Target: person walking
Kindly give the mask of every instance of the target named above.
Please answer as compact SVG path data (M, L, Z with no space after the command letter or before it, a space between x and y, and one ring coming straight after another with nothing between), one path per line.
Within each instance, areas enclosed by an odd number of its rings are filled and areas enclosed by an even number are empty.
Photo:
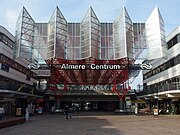
M69 118L72 118L73 109L71 108L69 108Z
M66 105L65 110L66 120L68 120L69 109L68 105Z
M0 120L2 120L3 116L5 113L4 108L2 107L0 107Z
M79 109L80 109L78 104L77 108L77 112L79 115Z

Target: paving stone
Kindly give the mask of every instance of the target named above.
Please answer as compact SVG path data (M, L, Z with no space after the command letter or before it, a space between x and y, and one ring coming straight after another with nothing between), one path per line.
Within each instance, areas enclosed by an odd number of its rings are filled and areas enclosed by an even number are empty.
M146 116L124 115L117 115L101 112L81 112L79 115L75 114L72 119L66 120L64 115L58 115L46 114L39 116L34 116L30 118L30 121L23 124L0 129L0 135L180 135L180 115L160 115L159 117L155 117L151 115Z

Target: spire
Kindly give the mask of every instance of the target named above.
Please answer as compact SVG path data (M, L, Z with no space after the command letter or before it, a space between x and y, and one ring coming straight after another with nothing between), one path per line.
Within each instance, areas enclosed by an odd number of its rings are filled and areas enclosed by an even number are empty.
M48 50L47 57L50 58L56 57L59 58L65 58L65 54L64 54L66 42L67 30L67 22L65 18L62 13L58 7L59 6L57 6L54 11L49 21L49 28L50 30L48 34L49 35L48 42Z
M133 59L134 58L133 53L133 30L132 25L133 25L130 17L125 7L123 5L123 7L120 12L120 13L117 17L113 23L113 29L114 43L113 43L115 48L114 53L115 59L119 59L121 58L128 57Z
M94 12L92 7L90 6L85 15L82 21L81 22L81 33L84 33L82 34L81 47L84 48L85 48L86 46L87 50L85 53L83 50L82 48L81 56L84 58L90 58L88 57L98 58L98 46L100 46L100 40L99 42L100 32L100 24L99 20L96 15L95 12Z
M149 51L148 49L148 59L154 59L164 57L166 56L167 47L166 46L166 42L165 33L164 22L159 10L158 6L156 6L150 15L145 23L146 35L146 40Z
M92 7L90 6L85 15L82 21L88 20L87 19L87 18L91 19L96 18L94 19L97 20L99 23L99 20L96 15ZM93 17L93 18L92 18L92 17Z
M157 21L155 22L159 21L162 21L163 25L164 23L164 22L160 12L158 6L156 6L153 11L152 11L150 15L146 21L148 23L150 21L154 20L154 22Z
M35 22L31 16L28 12L25 7L23 7L17 20L16 24L15 41L14 52L14 56L17 57L25 58L31 61L32 61L32 59L34 40L35 23Z

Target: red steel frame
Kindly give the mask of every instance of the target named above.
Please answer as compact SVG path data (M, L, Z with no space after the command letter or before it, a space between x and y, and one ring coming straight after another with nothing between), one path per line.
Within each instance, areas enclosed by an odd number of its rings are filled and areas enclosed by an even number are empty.
M48 83L50 84L50 90L52 90L55 94L57 98L60 98L65 90L68 90L68 85L73 85L71 84L80 85L98 85L96 84L107 85L105 84L113 85L112 90L112 91L116 93L119 98L119 99L123 100L126 94L131 88L127 82L129 78L129 72L128 68L129 64L133 64L135 60L130 60L129 58L125 58L117 60L98 60L94 59L78 60L66 60L57 58L53 58L53 59L47 61L47 62L50 67L51 71L51 75L50 79ZM122 70L74 70L62 70L53 65L64 64L92 64L90 63L101 64L115 64L124 65L126 69ZM56 90L58 90L57 85L58 84L64 84L64 88L63 88L60 94L56 94ZM121 89L117 89L117 85L121 85Z

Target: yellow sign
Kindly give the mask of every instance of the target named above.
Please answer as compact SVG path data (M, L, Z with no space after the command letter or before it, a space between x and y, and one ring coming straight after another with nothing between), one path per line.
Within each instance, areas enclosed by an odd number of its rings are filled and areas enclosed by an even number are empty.
M145 100L132 100L133 103L146 103Z
M16 114L17 116L21 116L21 110L22 112L21 108L16 108Z

